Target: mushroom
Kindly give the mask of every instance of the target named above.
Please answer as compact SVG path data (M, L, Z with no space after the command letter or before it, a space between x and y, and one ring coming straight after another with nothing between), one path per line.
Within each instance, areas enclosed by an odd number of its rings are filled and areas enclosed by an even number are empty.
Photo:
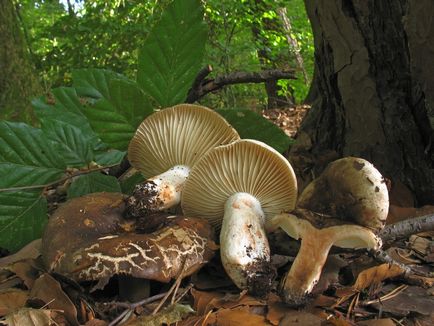
M268 291L274 278L274 271L270 263L270 250L264 227L265 220L283 211L290 210L295 206L297 190L296 179L291 165L281 154L262 142L247 139L214 148L195 165L185 185L182 196L181 205L184 213L190 216L201 216L207 219L218 229L221 225L220 240L220 246L222 263L228 275L239 288L248 289L251 293L261 296L265 295Z
M319 279L330 249L333 246L344 248L359 249L363 248L374 249L381 247L381 240L374 233L371 229L358 225L348 224L344 221L304 209L297 209L288 214L280 214L275 216L266 223L266 228L267 232L273 232L279 227L283 229L289 236L297 240L301 238L301 244L300 249L289 271L283 281L282 290L282 295L285 302L297 306L304 303Z
M75 198L63 204L53 213L44 231L41 250L45 266L50 271L58 273L77 281L103 280L115 275L126 275L134 277L165 282L180 275L187 276L195 272L212 257L216 246L212 239L213 233L210 225L203 220L181 217L183 216L164 218L164 226L149 234L138 233L133 222L122 217L125 209L124 195L117 193L103 193L88 194L82 197Z
M329 164L319 177L312 181L304 190L298 200L297 207L304 208L317 212L333 216L347 220L351 220L358 224L377 229L384 226L388 214L389 204L389 199L387 186L385 180L378 170L368 161L361 158L353 157L345 157Z
M279 214L268 221L266 226L267 232L272 232L280 227L291 237L297 240L301 238L301 247L284 281L282 292L285 301L296 305L302 304L315 285L318 281L329 251L332 246L356 249L360 248L377 249L381 246L381 240L373 233L383 227L387 217L389 204L387 187L384 179L378 170L369 162L363 159L354 157L346 157L330 163L319 177L310 183L301 194L297 205L298 209L288 214Z
M214 111L202 106L187 104L181 104L156 112L145 119L138 128L129 145L128 152L128 158L132 166L141 172L148 179L143 183L137 185L132 196L127 199L127 215L131 217L139 217L151 212L161 211L179 204L181 191L192 167L206 152L215 147L239 139L239 135L224 118Z

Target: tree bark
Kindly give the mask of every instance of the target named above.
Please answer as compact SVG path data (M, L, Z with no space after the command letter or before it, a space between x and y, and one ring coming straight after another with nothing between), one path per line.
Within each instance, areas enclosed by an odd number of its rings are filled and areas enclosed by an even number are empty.
M315 43L315 75L312 87L316 95L311 109L302 123L296 143L291 150L291 157L300 175L302 184L308 181L308 174L318 174L328 161L343 156L355 156L362 157L374 163L384 176L392 180L392 185L405 184L413 193L419 205L434 203L433 126L430 122L428 108L434 108L434 36L434 4L429 0L343 0L329 1L305 0L307 12L312 24Z
M13 0L2 0L0 3L0 115L1 119L18 120L16 119L29 122L34 120L30 101L33 96L41 94L42 90L30 60L28 51L22 31L20 27L14 5Z

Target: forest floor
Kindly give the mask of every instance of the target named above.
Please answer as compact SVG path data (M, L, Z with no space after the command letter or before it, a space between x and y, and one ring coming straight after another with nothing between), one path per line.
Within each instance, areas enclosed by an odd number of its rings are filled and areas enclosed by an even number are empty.
M112 277L103 289L100 283L78 283L61 276L48 273L42 263L40 255L40 241L35 241L16 254L0 258L0 316L5 316L3 322L8 325L18 326L73 325L99 326L116 325L155 325L172 324L182 326L195 326L218 325L222 326L243 325L253 326L262 325L302 326L319 325L351 326L356 325L372 326L407 325L411 326L434 325L434 231L418 233L388 244L383 249L397 264L384 263L371 254L361 251L346 251L330 254L319 282L303 307L294 308L284 304L279 296L279 285L289 268L294 255L278 249L295 242L280 233L270 240L273 251L272 264L278 271L271 294L264 298L256 298L238 290L226 275L221 265L218 254L197 273L184 279L181 272L177 279L167 284L156 282L142 282L140 287L133 281ZM301 106L294 108L267 110L262 113L291 136L295 134L308 107ZM414 216L434 213L434 207L410 208L404 196L396 196L390 212L391 221L396 222ZM134 292L135 299L129 299L132 303L126 302L125 293L130 295Z
M298 130L302 120L308 111L310 107L307 105L297 105L297 106L279 109L268 109L262 111L262 115L283 130L288 136L293 137L295 136Z

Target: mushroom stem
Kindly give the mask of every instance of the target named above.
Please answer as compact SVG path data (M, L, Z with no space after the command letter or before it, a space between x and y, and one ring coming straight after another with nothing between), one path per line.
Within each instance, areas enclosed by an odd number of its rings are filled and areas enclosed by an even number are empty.
M127 216L137 218L144 215L155 212L162 211L175 206L180 203L182 189L187 178L190 172L190 167L183 165L178 165L161 174L151 178L140 184L136 185L133 194L127 200Z
M239 288L246 289L259 296L265 295L268 291L274 278L275 273L270 264L270 250L266 234L264 229L265 215L258 200L253 196L247 193L236 193L226 201L220 236L220 246L222 263L228 275Z
M282 293L285 302L296 305L300 305L304 303L307 295L310 294L320 277L330 249L333 245L345 248L378 248L382 245L380 240L370 229L356 225L341 225L326 227L322 229L316 228L308 221L291 214L282 214L274 216L267 224L266 228L268 232L274 231L277 227L281 227L287 234L297 240L301 238L301 244L300 249L290 269L283 282Z

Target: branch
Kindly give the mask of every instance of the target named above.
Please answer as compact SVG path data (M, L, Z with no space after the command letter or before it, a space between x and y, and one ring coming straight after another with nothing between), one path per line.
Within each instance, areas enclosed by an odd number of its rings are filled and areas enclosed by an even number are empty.
M212 79L204 79L212 70L210 66L209 66L202 69L197 76L193 85L188 94L187 103L192 103L198 100L207 94L218 90L228 85L247 83L261 83L269 80L290 79L295 79L295 70L265 70L258 72L236 72L216 77Z
M391 243L397 240L397 239L406 238L413 234L428 231L434 231L434 214L426 215L414 218L407 219L396 223L385 226L383 230L379 234L384 243Z

